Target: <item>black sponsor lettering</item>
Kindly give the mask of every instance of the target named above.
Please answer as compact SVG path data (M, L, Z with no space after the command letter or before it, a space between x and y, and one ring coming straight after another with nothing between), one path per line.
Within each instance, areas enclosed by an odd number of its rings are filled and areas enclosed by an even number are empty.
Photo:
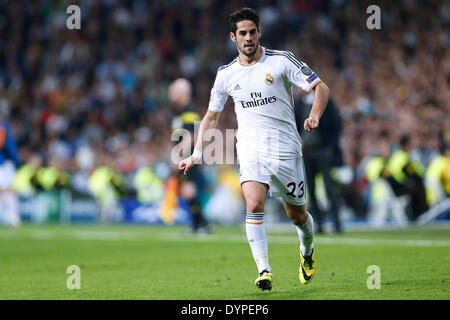
M277 100L276 96L271 96L273 97L266 97L266 98L249 101L240 101L243 108L249 108L267 105L268 104L276 102Z

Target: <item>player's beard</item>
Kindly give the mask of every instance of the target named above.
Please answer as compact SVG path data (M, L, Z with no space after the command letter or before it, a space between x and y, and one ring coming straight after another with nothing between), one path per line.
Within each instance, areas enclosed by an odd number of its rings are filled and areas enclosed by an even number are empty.
M248 57L251 57L255 55L257 51L257 50L259 47L259 43L256 43L254 48L255 49L250 52L246 52L245 49L245 44L244 44L242 49L239 48L239 51Z

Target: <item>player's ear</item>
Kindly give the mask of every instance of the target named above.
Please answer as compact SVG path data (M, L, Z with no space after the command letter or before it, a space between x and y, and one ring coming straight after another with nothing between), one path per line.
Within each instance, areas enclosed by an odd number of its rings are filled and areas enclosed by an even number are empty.
M236 43L236 38L234 33L232 32L230 32L230 37L232 41Z

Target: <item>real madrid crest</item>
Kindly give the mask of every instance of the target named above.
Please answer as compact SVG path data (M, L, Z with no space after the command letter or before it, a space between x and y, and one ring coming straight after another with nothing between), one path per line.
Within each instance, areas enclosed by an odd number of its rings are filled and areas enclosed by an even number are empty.
M265 83L268 85L272 85L274 83L274 79L269 72L267 75L266 73Z

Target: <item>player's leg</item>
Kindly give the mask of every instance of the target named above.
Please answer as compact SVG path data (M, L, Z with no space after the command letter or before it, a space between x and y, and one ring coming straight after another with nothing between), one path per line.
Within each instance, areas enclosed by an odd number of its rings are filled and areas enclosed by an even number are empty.
M300 244L301 251L303 255L310 256L314 248L313 242L314 234L314 222L313 218L306 210L304 205L294 205L284 200L283 202L287 215L292 222L295 226L299 236Z
M314 275L316 268L316 260L314 254L314 247L313 243L314 233L314 222L313 217L306 211L305 202L306 204L305 172L302 158L297 158L280 161L276 171L272 177L271 189L272 195L277 195L282 197L285 210L288 217L296 227L300 242L300 259L299 278L303 284L309 283Z
M314 222L313 218L306 210L304 205L295 205L284 200L283 202L287 215L295 226L297 231L300 243L300 261L299 276L300 280L304 285L310 282L315 274L316 270L316 259L314 253Z
M268 245L266 232L264 224L264 207L266 196L268 189L268 185L257 181L244 181L241 185L246 204L246 231L247 237L255 262L257 266L259 275L255 282L256 285L263 290L271 290L273 279L272 277L271 268L269 264Z

